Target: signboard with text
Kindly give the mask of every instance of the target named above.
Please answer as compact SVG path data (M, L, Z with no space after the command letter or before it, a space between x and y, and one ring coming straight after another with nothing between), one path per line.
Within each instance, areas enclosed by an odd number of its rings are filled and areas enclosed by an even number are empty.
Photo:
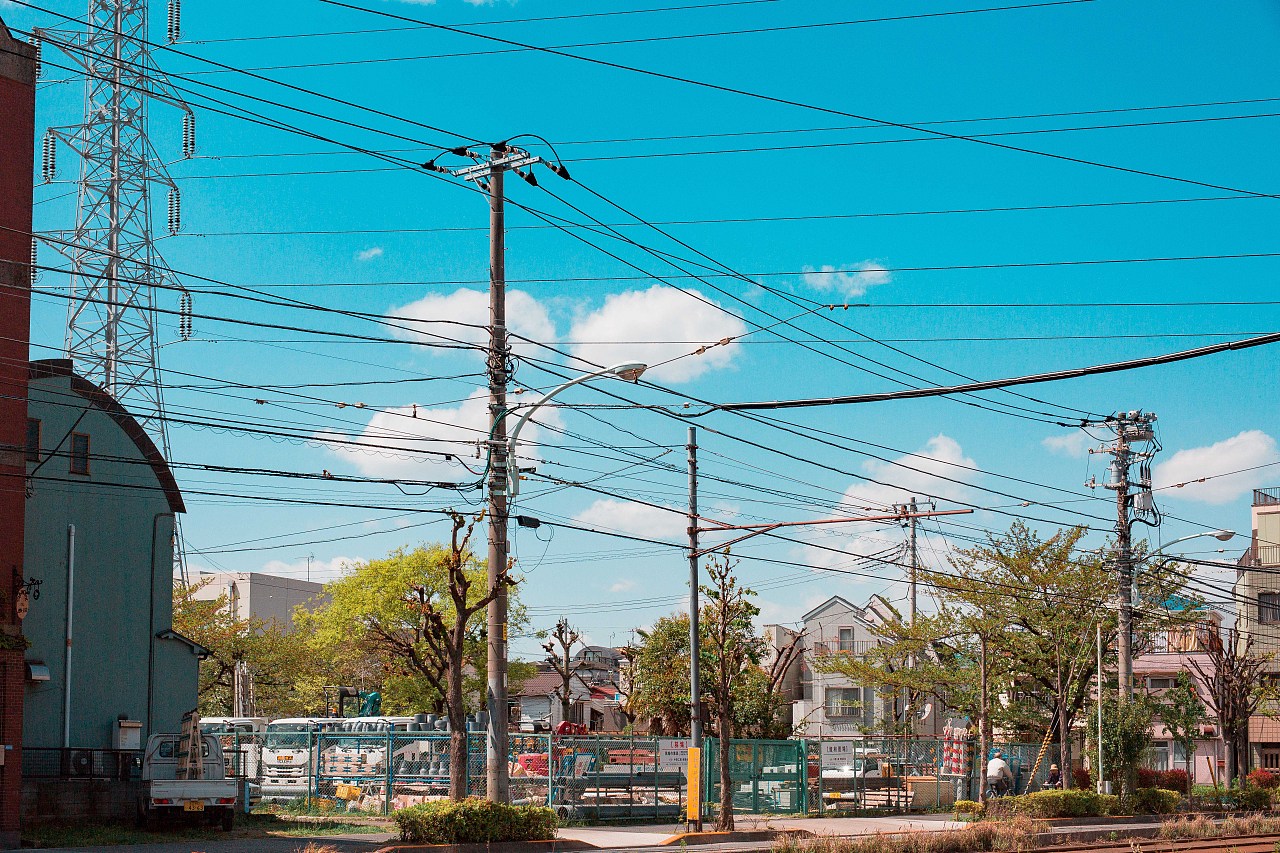
M843 741L823 740L821 744L821 767L825 769L841 768L849 766L853 763L855 756L855 741Z
M658 738L659 749L658 762L658 770L684 771L687 765L688 757L688 750L694 746L692 739L686 738Z

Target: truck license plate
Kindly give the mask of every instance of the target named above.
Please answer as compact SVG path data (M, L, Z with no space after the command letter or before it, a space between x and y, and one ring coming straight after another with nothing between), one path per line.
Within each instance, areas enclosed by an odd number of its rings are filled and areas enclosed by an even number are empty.
M189 812L202 812L205 808L205 803L201 800L186 800L183 805L184 811Z
M283 762L289 762L293 761L294 756L290 755L279 755L279 760Z

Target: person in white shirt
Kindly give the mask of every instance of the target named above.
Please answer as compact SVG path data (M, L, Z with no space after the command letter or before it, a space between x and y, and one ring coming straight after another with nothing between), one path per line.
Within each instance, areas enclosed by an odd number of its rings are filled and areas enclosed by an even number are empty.
M1014 778L1009 766L1005 761L1001 751L996 751L991 759L987 764L986 771L987 786L999 796L1004 796L1011 788L1014 782Z

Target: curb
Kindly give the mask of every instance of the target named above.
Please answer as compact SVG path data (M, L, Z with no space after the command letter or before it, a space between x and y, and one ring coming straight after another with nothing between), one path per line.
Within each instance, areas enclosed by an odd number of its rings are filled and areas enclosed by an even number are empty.
M587 842L570 839L557 839L550 841L430 845L422 844L393 842L377 849L374 853L458 853L570 853L574 851L590 851L602 849ZM663 840L652 847L679 847L732 842L748 842L771 841L783 836L813 836L812 832L805 830L750 830L752 831L678 833Z
M374 853L416 853L416 851L431 851L435 853L569 853L569 851L584 851L600 849L589 843L570 839L557 839L548 841L506 842L495 843L445 844L432 845L403 842L393 842L374 851Z
M659 847L738 842L771 841L783 836L813 837L813 833L808 830L745 830L722 832L711 831L680 833L672 836L659 843Z

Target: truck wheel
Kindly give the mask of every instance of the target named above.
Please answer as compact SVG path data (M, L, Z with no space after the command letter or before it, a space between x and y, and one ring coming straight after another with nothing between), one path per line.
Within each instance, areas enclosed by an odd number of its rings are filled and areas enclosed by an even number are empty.
M228 807L223 810L220 824L222 831L230 831L234 828L235 815L235 811L233 807Z

